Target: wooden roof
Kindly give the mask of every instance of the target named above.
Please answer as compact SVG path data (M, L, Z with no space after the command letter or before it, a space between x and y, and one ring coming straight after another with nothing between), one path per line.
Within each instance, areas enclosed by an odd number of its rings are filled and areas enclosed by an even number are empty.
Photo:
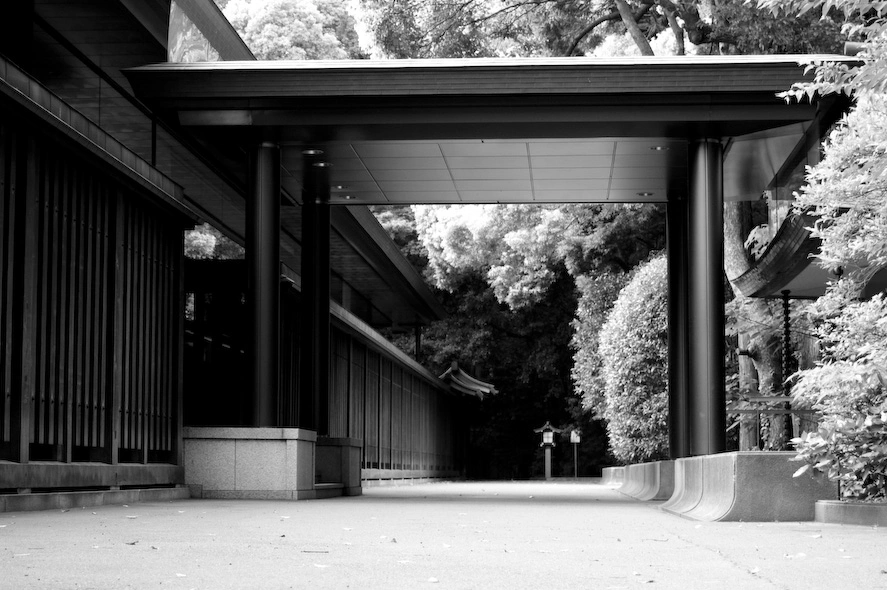
M458 362L454 361L451 365L439 378L449 384L451 388L461 393L482 399L487 395L498 393L494 385L480 380L473 377L459 367Z
M225 62L190 64L153 64L125 72L139 97L212 144L244 145L259 132L283 144L284 187L291 194L299 194L303 148L322 148L332 165L331 180L338 203L628 202L667 201L669 195L687 192L687 143L700 138L721 139L727 146L724 176L729 198L749 198L749 178L765 183L773 176L774 161L789 155L811 127L840 115L842 101L829 97L814 104L787 103L776 95L807 76L800 62L825 56L713 56L705 57L595 59L591 58L258 62ZM766 184L753 190L758 197Z

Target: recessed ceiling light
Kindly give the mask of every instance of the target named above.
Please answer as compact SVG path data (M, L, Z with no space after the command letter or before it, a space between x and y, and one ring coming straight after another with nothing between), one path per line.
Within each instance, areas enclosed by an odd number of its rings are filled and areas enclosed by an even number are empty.
M319 149L306 149L302 151L302 154L308 156L314 156L321 155L325 152Z
M350 195L344 195L344 199L348 200L352 200L354 198Z
M660 146L662 145L658 146L654 146L650 148L651 150L656 151L668 151L670 148L666 146Z
M327 162L316 162L312 164L313 166L322 168L331 166L331 164Z
M638 191L637 196L644 197L650 197L654 195L654 193L652 192L639 192Z
M343 190L348 188L348 186L346 185L335 185L331 186L332 191L333 190Z

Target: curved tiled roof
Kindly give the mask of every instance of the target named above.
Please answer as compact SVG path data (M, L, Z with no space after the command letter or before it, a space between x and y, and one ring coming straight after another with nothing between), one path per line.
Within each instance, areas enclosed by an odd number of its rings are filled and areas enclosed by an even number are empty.
M499 393L492 384L474 378L459 367L457 362L454 361L450 367L439 378L448 383L453 389L464 394L474 396L483 399L485 395Z

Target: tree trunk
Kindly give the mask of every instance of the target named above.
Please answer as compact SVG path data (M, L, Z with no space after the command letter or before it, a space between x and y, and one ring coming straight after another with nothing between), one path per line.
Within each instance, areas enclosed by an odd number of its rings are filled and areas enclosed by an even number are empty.
M642 55L653 57L654 53L648 41L639 27L629 6L625 0L614 0L617 9L627 29L640 51Z
M753 361L758 374L759 393L763 396L782 396L784 392L783 385L784 378L782 368L782 343L779 331L764 331L750 346ZM763 437L764 450L784 450L788 448L789 439L787 426L789 423L788 416L784 414L762 414L761 421L764 432ZM761 313L755 316L765 317L763 313L770 313L769 306L765 300L755 300L761 309ZM781 407L774 404L768 404L764 407L775 409Z
M670 28L675 38L676 46L677 55L685 55L684 31L677 19L675 11L671 9L663 7Z
M727 201L724 205L724 264L727 277L731 281L739 277L749 269L751 264L744 245L745 239L752 227L751 203L746 201Z
M760 450L760 427L757 414L740 414L739 451ZM759 392L757 372L752 359L746 354L738 357L740 391L745 395L758 396ZM749 350L749 338L747 334L741 332L738 336L738 344L740 349Z

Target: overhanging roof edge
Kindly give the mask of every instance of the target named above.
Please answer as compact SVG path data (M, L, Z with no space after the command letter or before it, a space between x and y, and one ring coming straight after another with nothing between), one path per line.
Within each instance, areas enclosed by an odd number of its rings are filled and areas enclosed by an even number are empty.
M395 245L384 229L369 209L361 204L353 206L334 206L333 224L342 224L348 219L353 220L370 240L374 243L378 250L393 267L421 306L425 307L424 314L429 315L429 320L442 319L448 315L444 309L415 268L409 262ZM365 257L369 254L353 244L358 253ZM340 232L344 240L349 241L349 232Z
M588 57L471 58L368 60L353 59L335 60L233 60L210 62L168 63L149 64L126 70L130 72L159 70L166 71L195 71L254 70L258 71L313 70L389 70L523 68L570 68L591 67L608 68L675 66L679 67L718 66L726 67L747 66L784 66L801 67L813 62L837 62L851 64L862 64L861 58L834 54L777 54L773 55L687 56L635 56L606 58Z

